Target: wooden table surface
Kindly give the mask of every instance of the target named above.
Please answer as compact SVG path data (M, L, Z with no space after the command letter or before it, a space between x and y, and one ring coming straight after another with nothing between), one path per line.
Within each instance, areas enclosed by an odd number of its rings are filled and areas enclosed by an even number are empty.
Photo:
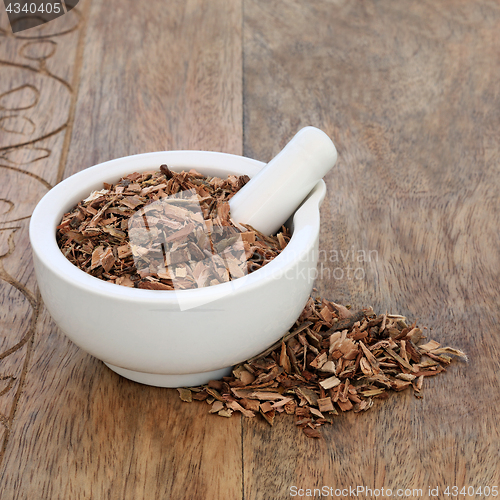
M500 194L500 2L496 0L276 0L176 0L141 2L130 0L81 0L75 10L46 25L12 35L3 5L0 13L0 500L25 499L230 499L352 498L356 495L318 488L392 488L392 498L457 498L445 495L446 486L468 487L474 498L488 498L486 487L500 486L499 388ZM321 295L356 307L372 305L377 312L398 312L431 328L430 338L466 351L471 361L453 363L445 374L426 380L425 397L418 401L409 391L395 394L363 414L343 414L321 429L325 439L310 440L295 428L292 417L279 417L272 429L264 420L208 415L206 403L181 403L176 390L147 387L122 379L71 343L55 326L40 299L33 271L28 235L29 216L37 202L50 187L71 174L105 160L148 151L186 149L224 151L267 161L305 124L322 128L338 146L339 164L327 175L328 195L322 207L318 288ZM360 492L357 498L375 498L376 493Z

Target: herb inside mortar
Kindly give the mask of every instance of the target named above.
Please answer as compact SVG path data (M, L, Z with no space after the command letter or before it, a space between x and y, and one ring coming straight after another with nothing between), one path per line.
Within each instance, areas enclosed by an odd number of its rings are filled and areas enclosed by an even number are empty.
M226 179L205 176L195 170L175 172L163 164L158 171L128 174L115 184L104 183L103 190L95 191L64 216L57 228L57 242L64 255L77 267L89 274L106 281L129 287L158 290L188 289L219 284L245 275L259 269L277 256L290 241L290 234L285 227L275 236L266 236L246 224L238 224L231 220L228 201L249 180L248 176L229 175ZM140 217L133 217L138 213L146 215L146 234ZM131 243L131 234L138 235ZM148 238L141 238L144 233Z

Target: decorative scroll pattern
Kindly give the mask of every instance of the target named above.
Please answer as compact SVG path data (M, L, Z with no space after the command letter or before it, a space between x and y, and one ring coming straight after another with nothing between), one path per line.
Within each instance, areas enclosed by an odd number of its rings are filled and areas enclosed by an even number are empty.
M0 15L0 305L0 464L5 452L30 363L35 331L42 303L34 280L28 236L29 218L38 200L63 177L66 150L71 129L71 111L75 101L74 82L78 64L77 47L84 24L81 11L75 8L63 17L38 27L12 35L5 12Z

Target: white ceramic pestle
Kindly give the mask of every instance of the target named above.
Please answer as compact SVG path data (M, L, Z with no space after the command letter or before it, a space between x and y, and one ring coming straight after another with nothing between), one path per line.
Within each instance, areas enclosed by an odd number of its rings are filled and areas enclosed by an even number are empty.
M337 159L337 152L333 143L325 133L317 128L309 126L299 131L277 156L276 156L229 201L231 217L236 222L249 224L264 234L270 235L276 232L281 226L295 211L311 191L319 180L333 167Z

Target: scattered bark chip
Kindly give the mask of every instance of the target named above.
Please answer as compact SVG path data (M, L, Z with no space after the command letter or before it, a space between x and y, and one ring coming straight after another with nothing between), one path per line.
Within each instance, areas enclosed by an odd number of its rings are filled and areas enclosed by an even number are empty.
M417 398L423 398L423 378L444 372L454 356L467 360L466 355L460 350L442 346L435 340L419 345L424 338L421 333L415 338L416 324L408 326L405 317L394 314L375 315L371 308L354 311L324 299L310 297L302 313L290 331L264 352L236 366L231 376L191 389L204 400L211 396L217 400L209 411L227 417L236 412L251 418L259 414L271 426L278 414L295 415L295 425L309 438L320 438L319 426L332 422L334 416L350 411L357 413L366 411L372 407L375 399L385 400L390 393L411 389ZM183 400L188 399L181 393Z

